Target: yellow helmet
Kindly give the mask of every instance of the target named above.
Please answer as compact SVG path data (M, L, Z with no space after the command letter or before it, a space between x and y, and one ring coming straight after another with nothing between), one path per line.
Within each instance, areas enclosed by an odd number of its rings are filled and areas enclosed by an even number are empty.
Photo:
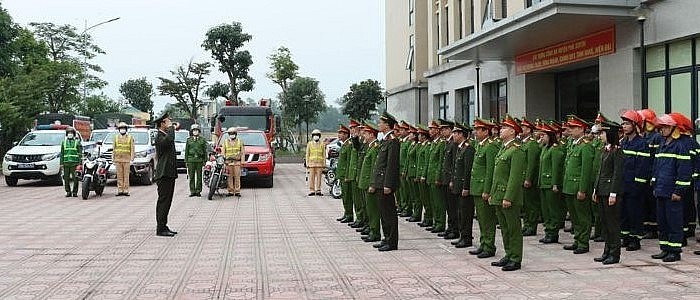
M319 129L315 129L312 131L312 135L319 135L319 136L321 135L321 131Z
M227 129L227 133L231 134L233 133L237 133L237 131L238 131L236 127L231 127Z
M119 129L124 128L128 128L128 125L124 122L119 122L117 128Z

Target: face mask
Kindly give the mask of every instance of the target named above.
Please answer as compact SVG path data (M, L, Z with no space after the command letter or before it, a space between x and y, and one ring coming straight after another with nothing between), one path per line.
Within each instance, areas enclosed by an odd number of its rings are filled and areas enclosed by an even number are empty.
M128 130L122 129L118 132L120 132L120 134L125 135L127 131Z
M194 131L192 132L193 136L198 136L199 135L199 131Z
M314 136L313 139L315 141L319 141L320 137L318 136Z
M74 138L74 134L68 134L67 137L69 139L73 139Z
M236 139L237 135L235 134L234 134L230 136L231 141L232 140Z

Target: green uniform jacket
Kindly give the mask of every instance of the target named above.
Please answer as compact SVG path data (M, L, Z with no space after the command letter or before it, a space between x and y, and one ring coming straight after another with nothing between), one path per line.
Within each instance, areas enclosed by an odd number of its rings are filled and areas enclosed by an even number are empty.
M612 192L620 196L623 191L623 185L622 183L623 179L624 157L622 149L620 146L610 147L610 150L602 150L600 168L595 181L594 188L596 194L602 197L606 197L602 199L607 200L607 198Z
M384 139L381 143L374 166L372 180L370 184L380 193L382 193L384 187L389 188L394 192L399 188L399 167L400 145L400 141L390 133Z
M205 139L201 137L189 137L186 142L185 151L185 163L201 163L207 161L207 143Z
M379 149L379 142L375 140L368 145L367 150L364 156L360 173L358 185L361 190L365 191L369 188L376 159Z
M455 162L456 153L458 150L458 146L456 142L455 143L451 137L446 143L444 153L441 177L440 181L447 185L452 180Z
M360 164L359 157L359 137L352 137L349 141L351 145L351 149L349 157L349 162L347 168L345 179L352 181L356 179L359 167L359 162Z
M495 205L500 205L504 199L509 200L513 206L523 206L523 191L522 184L524 181L525 168L527 163L526 158L526 154L521 145L517 141L513 140L503 147L496 156L493 175L493 183L491 189L491 198L488 204Z
M471 171L475 153L475 149L468 142L464 142L461 147L457 145L454 160L454 164L452 174L452 180L453 184L452 193L454 194L461 195L462 190L470 190L471 176Z
M522 146L526 152L527 159L527 165L525 175L525 180L529 180L531 183L533 188L537 187L538 178L539 172L538 174L539 163L541 148L538 142L531 136L530 136L523 140L523 144Z
M428 166L426 179L429 184L435 184L439 182L441 183L442 177L442 169L446 144L446 141L442 139L437 139L439 140L434 141L429 153L428 158Z
M349 139L342 143L339 155L339 158L336 167L336 172L337 178L342 182L346 178L347 172L352 144Z
M407 158L407 162L408 166L407 171L407 178L412 179L416 178L417 170L417 164L418 152L419 144L416 142L412 142L410 146L409 147Z
M575 195L580 191L585 193L588 195L591 187L592 175L592 164L594 156L594 151L591 145L582 138L572 143L570 149L567 153L565 161L565 170L562 193L570 195Z
M363 162L364 162L364 157L366 154L368 144L361 142L358 141L359 145L357 147L358 155L358 159L356 175L355 182L359 182L361 175L360 175Z
M408 160L408 155L409 149L411 145L411 141L410 141L406 139L401 141L400 152L400 172L402 176L406 176L407 174L409 165Z
M539 164L539 188L551 189L556 184L561 190L562 185L563 169L564 160L565 156L564 149L565 146L557 143L542 149Z
M481 196L483 192L490 193L492 184L494 167L495 163L495 158L498 152L497 145L491 140L487 138L480 143L476 142L476 151L471 171L470 192L471 196Z
M176 152L174 140L175 136L174 129L172 126L168 128L167 133L159 130L155 142L157 161L155 173L155 182L163 178L177 178L176 157Z
M431 144L427 141L417 145L417 157L416 178L418 179L426 177L427 171L427 157Z

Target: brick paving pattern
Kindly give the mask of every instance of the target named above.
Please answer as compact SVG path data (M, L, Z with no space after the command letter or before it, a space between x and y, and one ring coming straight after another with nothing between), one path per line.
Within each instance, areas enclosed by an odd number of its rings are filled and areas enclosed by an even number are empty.
M88 201L63 197L62 187L26 182L16 188L0 185L0 299L367 299L655 299L700 299L700 258L688 250L700 249L693 240L679 263L663 264L648 256L659 251L654 241L644 240L643 251L623 252L621 265L607 266L591 261L602 252L602 243L592 243L591 252L579 256L563 250L560 245L541 245L537 241L541 237L526 237L523 270L507 273L489 264L503 255L499 234L497 244L499 250L495 259L480 260L466 253L469 249L455 249L446 241L410 223L400 221L399 251L381 253L362 241L354 229L335 221L341 214L341 202L329 197L307 197L303 169L298 165L279 164L274 189L244 188L242 199L218 197L213 201L189 197L185 176L181 174L176 186L176 196L171 210L169 226L180 233L174 238L155 237L155 186L132 186L131 197L114 197L116 187L110 186L102 198L92 196ZM571 242L570 234L563 233L561 243Z

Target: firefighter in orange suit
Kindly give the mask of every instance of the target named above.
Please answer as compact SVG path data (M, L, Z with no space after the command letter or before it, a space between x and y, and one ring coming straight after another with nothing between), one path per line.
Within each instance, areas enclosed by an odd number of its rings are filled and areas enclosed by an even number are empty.
M312 131L312 141L309 141L306 148L306 164L309 174L309 196L322 196L321 187L321 182L322 172L326 165L325 162L326 157L325 152L325 147L324 143L320 141L321 131L317 129Z
M228 180L228 196L234 196L241 197L240 191L241 187L240 179L241 173L241 166L245 151L243 142L237 137L237 130L234 126L227 130L228 138L224 143L223 151L229 173Z
M115 136L112 160L116 168L118 196L129 196L130 176L130 166L135 156L135 145L133 137L127 133L128 124L121 122L117 126L118 130L118 134Z

